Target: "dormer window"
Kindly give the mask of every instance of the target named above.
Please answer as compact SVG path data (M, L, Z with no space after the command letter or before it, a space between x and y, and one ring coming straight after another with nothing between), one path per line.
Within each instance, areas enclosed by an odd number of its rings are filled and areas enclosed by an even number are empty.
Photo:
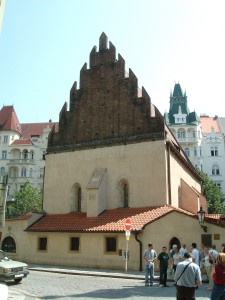
M178 124L186 123L186 120L187 114L183 114L182 112L181 105L179 105L178 109L178 113L173 115L175 120L175 123Z

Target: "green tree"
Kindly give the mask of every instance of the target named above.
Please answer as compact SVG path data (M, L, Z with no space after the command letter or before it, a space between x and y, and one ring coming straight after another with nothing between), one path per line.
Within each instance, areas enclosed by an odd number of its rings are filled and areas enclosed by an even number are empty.
M35 188L30 185L29 181L27 181L21 189L15 193L14 197L15 201L7 206L6 213L6 218L11 218L18 217L25 214L29 212L41 212L42 210L42 191Z
M214 213L217 214L224 213L225 211L224 201L225 201L224 195L219 187L211 180L207 174L199 170L197 170L197 171L201 177L202 181L201 185L202 189L202 193L206 199L207 200L208 208L208 212L212 214Z

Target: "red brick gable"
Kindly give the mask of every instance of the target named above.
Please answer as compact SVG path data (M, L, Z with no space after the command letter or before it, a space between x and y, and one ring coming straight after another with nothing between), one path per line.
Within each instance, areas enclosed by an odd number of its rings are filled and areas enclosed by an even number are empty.
M93 146L97 147L133 143L137 143L142 141L161 140L165 138L165 126L163 117L155 106L151 102L150 96L143 87L141 94L138 85L138 79L130 68L128 78L125 73L125 62L121 55L116 59L116 48L110 41L108 47L108 39L104 32L102 33L99 40L99 52L95 45L90 53L90 59L89 70L86 62L81 69L80 74L80 87L78 90L76 81L70 90L70 104L69 111L67 111L67 103L64 104L60 113L59 122L59 131L51 133L48 146L48 153L67 150L93 148Z
M13 106L3 106L1 110L0 111L0 131L7 130L11 131L15 131L19 133L20 135L21 131L21 127L16 113Z
M181 213L191 216L196 216L193 214L188 212L181 209L166 205L167 206L156 207L134 208L122 208L107 210L97 217L86 217L86 213L80 213L58 214L49 215L45 216L39 221L33 225L28 228L27 227L27 231L42 232L123 232L125 229L125 221L128 217L131 218L132 226L132 230L135 231L139 230L143 228L148 224L166 215L167 214L175 211Z

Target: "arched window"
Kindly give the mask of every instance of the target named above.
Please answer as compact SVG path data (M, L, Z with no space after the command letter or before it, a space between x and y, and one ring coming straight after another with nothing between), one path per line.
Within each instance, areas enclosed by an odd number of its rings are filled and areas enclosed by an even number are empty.
M29 177L32 178L33 176L33 170L34 169L30 168L29 173Z
M77 201L78 199L77 204L77 211L80 212L81 212L81 188L79 187L77 191Z
M128 185L129 184L125 183L123 188L124 196L124 207L128 207L128 199L129 201L128 196Z
M30 159L33 160L34 158L34 151L31 151L30 154Z
M10 167L9 173L9 177L12 178L17 178L18 176L18 169L13 167L11 169Z
M4 174L5 172L5 168L3 167L1 167L0 174Z
M212 168L212 175L220 175L219 167L217 165L213 165Z
M24 150L23 153L23 159L26 160L28 159L28 150Z
M2 250L5 252L9 252L16 253L16 244L14 240L11 236L9 236L5 238L2 242Z
M177 135L178 139L182 139L186 137L186 133L184 129L179 129L177 133Z
M79 183L75 183L72 187L71 192L71 211L74 212L81 212L82 208L81 202L82 198L82 191L81 187Z
M120 179L119 186L119 191L120 195L119 200L120 198L119 207L129 207L129 187L128 183L126 179L122 179L121 181Z
M26 168L24 166L21 170L21 177L26 177Z

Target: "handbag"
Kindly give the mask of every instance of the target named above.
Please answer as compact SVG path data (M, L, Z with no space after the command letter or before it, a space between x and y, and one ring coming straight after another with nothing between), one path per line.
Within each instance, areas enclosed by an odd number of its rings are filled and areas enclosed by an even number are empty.
M177 286L177 283L178 281L181 277L187 268L191 263L191 262L187 264L183 270L181 274L175 283L174 286Z

